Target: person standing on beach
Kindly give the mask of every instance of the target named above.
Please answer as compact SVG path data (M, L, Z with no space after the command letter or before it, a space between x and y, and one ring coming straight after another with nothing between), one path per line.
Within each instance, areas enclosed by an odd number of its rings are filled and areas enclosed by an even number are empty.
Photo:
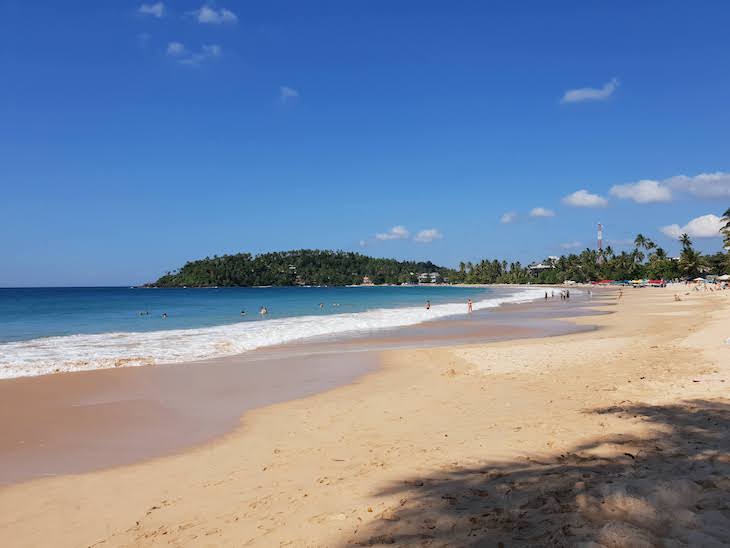
M546 290L544 297L545 300L549 299L548 298L548 294Z
M468 313L472 313L473 311L473 304L471 299L468 299L467 304L467 309Z
M430 310L431 306L430 300L427 300L425 306L426 310Z

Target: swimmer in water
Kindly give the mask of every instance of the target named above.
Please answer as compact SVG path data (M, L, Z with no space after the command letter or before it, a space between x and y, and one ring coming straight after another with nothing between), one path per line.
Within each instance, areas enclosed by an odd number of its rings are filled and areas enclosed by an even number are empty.
M263 316L269 313L266 307L264 306L263 305L260 309L260 314Z
M427 300L425 306L426 310L430 310L431 306L430 300Z
M161 317L163 318L161 319L167 319L167 313L165 313L167 312L163 313Z
M245 316L246 315L246 311L245 310L241 310L240 314L241 316Z

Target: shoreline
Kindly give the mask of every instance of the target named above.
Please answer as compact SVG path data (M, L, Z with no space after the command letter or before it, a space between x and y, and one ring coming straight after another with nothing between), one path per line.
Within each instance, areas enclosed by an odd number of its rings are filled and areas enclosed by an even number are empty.
M298 341L257 350L241 355L193 362L139 367L111 368L0 380L0 454L4 465L0 471L0 486L43 477L85 472L126 465L185 452L230 434L240 427L244 415L252 410L321 393L355 382L380 368L384 353L400 349L426 348L447 344L481 342L552 336L580 331L578 326L552 317L570 318L584 313L590 301L576 298L573 303L518 303L475 312L472 317L443 318L378 333L359 333L327 341Z
M466 295L463 300L436 302L427 310L414 303L390 307L376 307L348 313L337 308L337 312L321 313L322 303L317 308L318 313L310 311L283 317L265 317L219 323L211 325L173 327L169 329L128 330L57 335L7 341L0 344L0 349L5 349L5 360L0 361L0 380L23 377L102 369L183 363L237 356L265 348L304 341L330 340L335 341L363 332L367 333L406 328L437 320L466 315ZM479 295L474 301L474 310L497 309L504 304L536 301L542 289L515 286L506 291Z
M628 293L610 305L614 314L577 317L575 323L598 325L600 330L556 337L385 352L383 368L335 390L250 411L239 429L216 441L177 455L88 474L40 479L0 489L0 526L15 546L39 545L51 535L57 546L191 544L271 546L276 544L334 546L365 545L476 544L535 545L622 541L646 546L674 541L695 546L730 541L730 524L721 512L730 492L729 430L730 406L726 396L730 379L725 330L730 314L729 293L687 295L674 303L671 290L649 289Z

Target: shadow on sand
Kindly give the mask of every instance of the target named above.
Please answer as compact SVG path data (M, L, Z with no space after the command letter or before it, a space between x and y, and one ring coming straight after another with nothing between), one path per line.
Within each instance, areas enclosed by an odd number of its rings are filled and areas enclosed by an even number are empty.
M374 524L362 528L346 541L347 545L375 546L384 544L426 546L593 546L622 547L727 546L730 542L730 402L694 400L668 406L624 405L587 412L633 418L644 421L651 432L640 438L621 435L596 439L558 456L526 458L518 462L486 464L477 468L455 468L406 479L377 493L397 502L380 514Z

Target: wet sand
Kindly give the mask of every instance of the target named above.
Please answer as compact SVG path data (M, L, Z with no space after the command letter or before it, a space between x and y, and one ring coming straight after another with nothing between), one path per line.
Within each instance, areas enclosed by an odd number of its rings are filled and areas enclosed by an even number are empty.
M586 299L574 299L572 303L556 301L506 306L465 316L439 320L405 328L353 335L332 340L314 340L263 349L239 356L191 363L110 369L3 380L0 384L0 485L41 477L83 472L121 465L170 454L210 441L234 430L246 412L275 403L308 396L350 383L379 367L381 350L435 346L450 343L472 343L541 336L553 336L585 329L567 322L555 321L554 316L577 316L585 313Z

